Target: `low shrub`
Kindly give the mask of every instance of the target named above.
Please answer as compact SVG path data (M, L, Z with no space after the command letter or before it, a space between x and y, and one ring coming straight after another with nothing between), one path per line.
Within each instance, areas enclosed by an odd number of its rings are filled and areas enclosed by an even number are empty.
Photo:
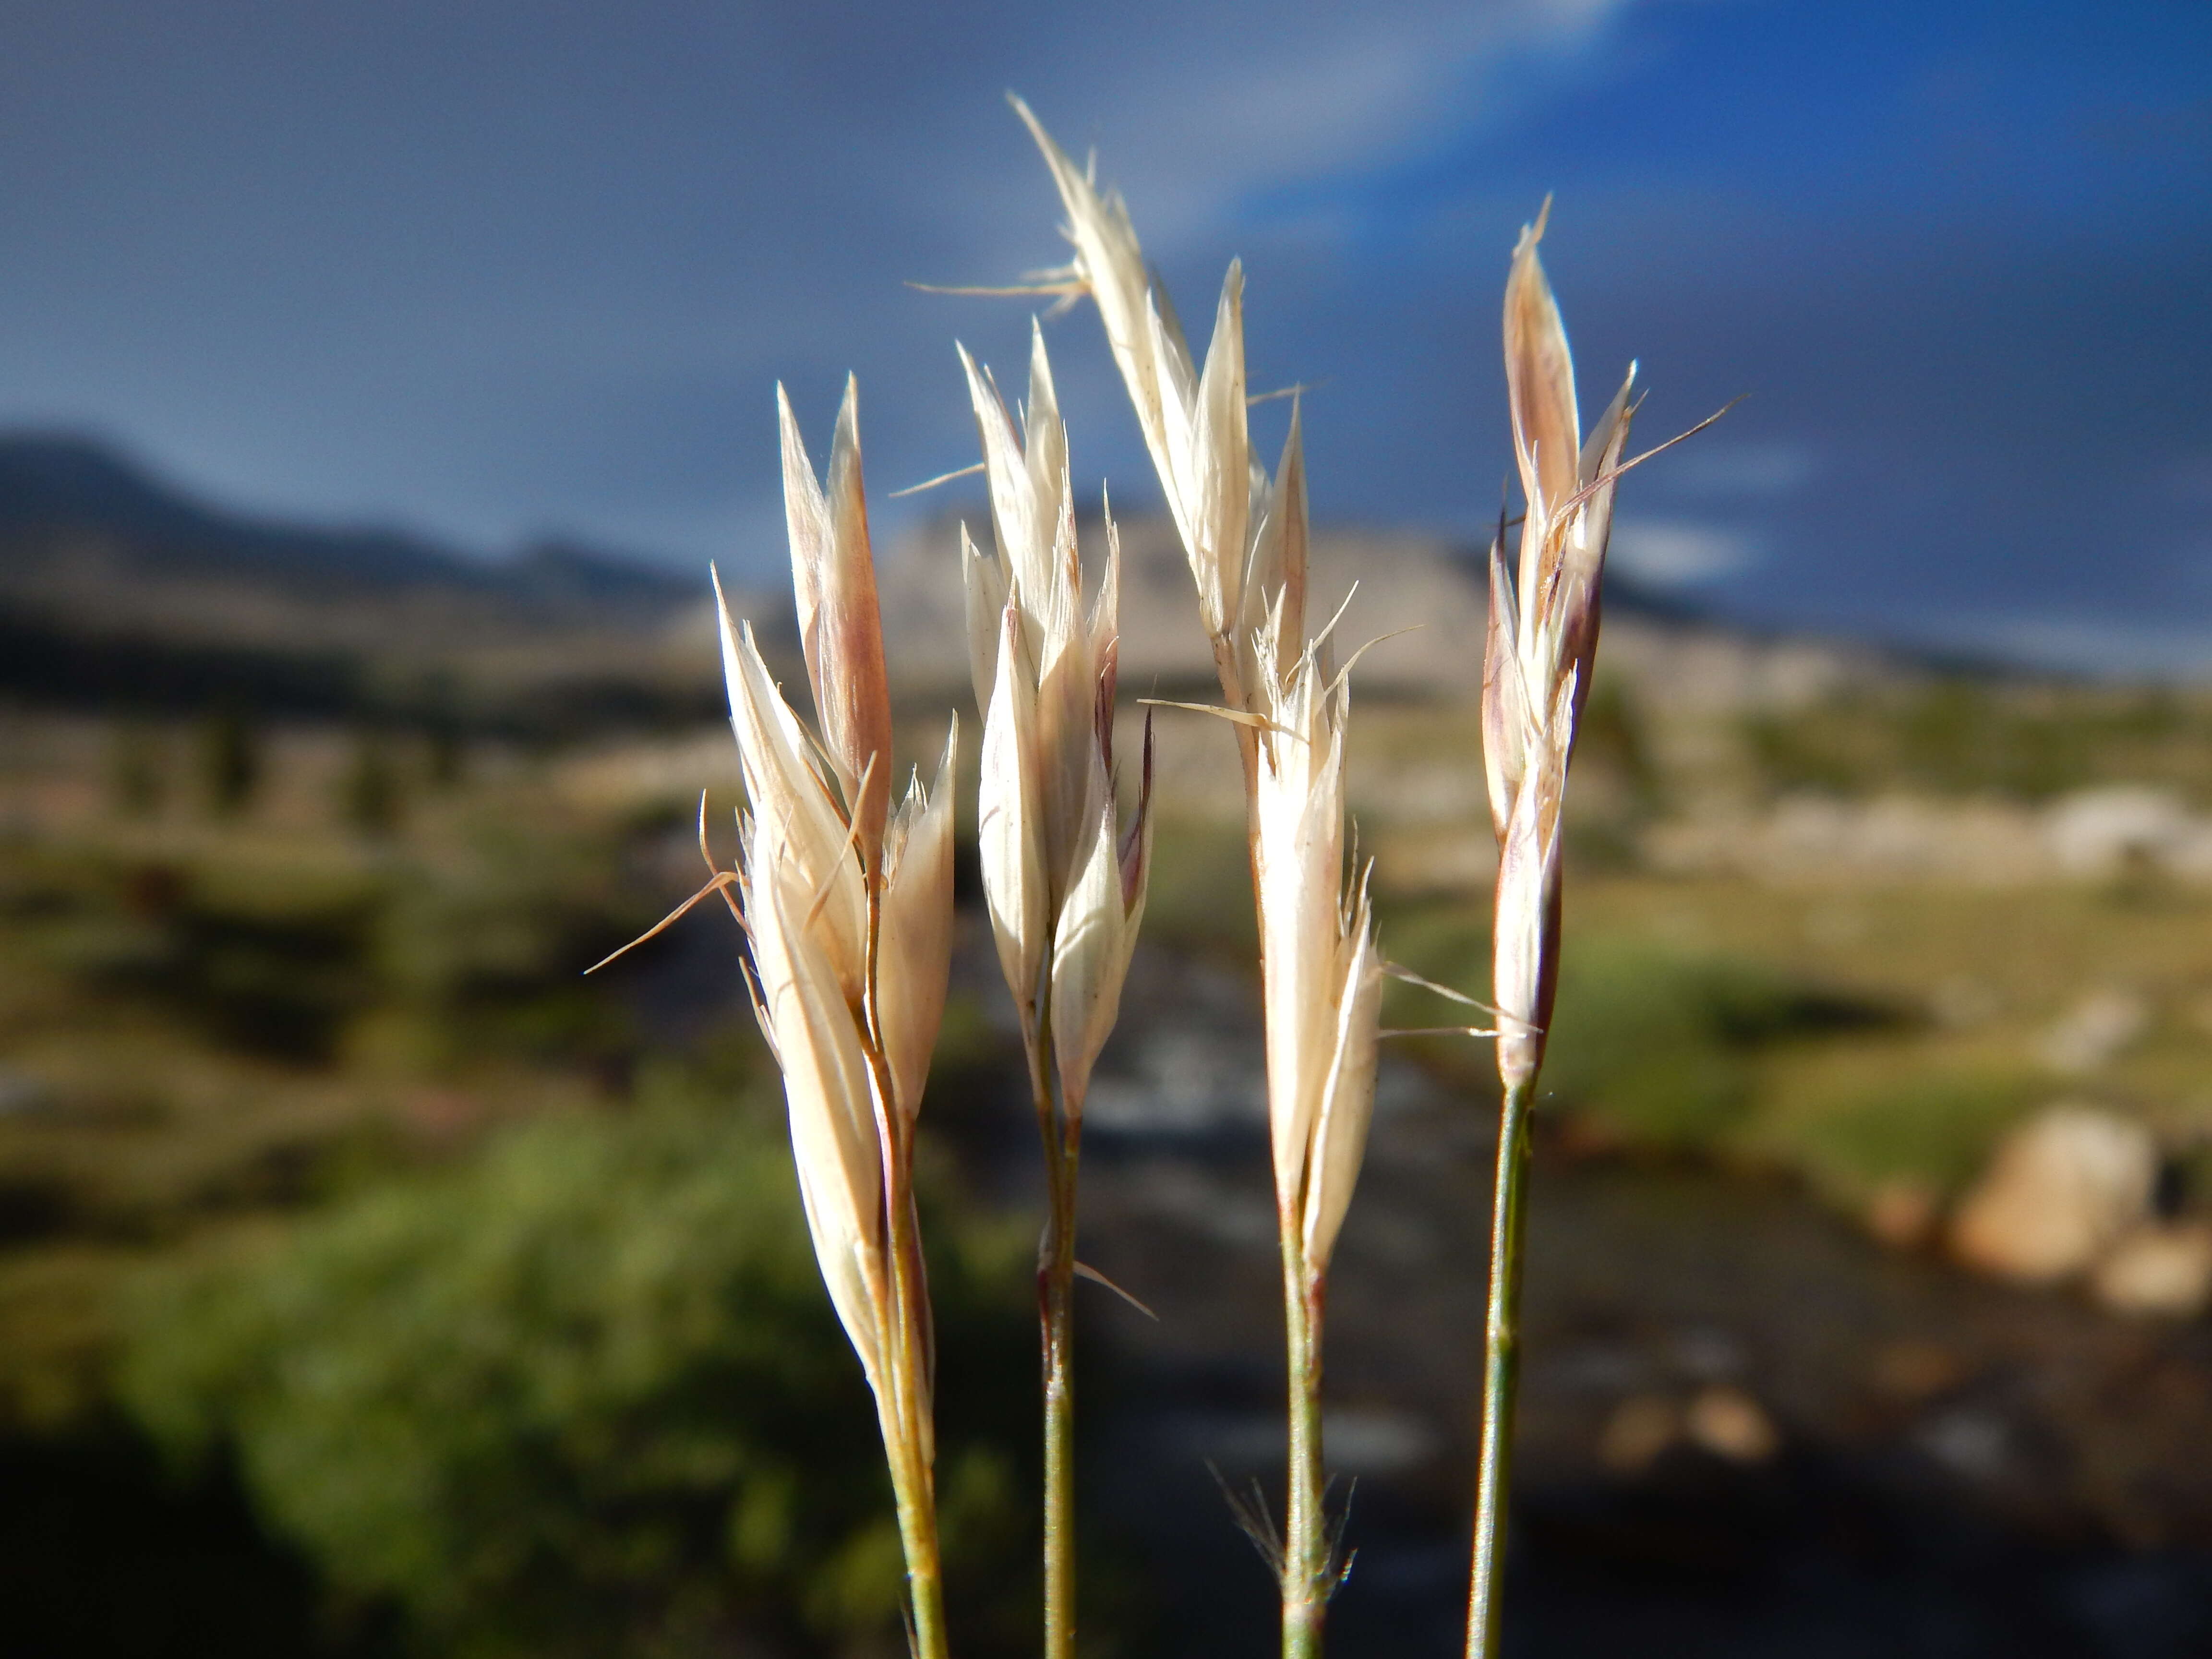
M901 1564L868 1391L821 1290L774 1103L717 1110L665 1086L630 1115L550 1119L508 1133L471 1164L385 1186L293 1229L272 1247L161 1271L137 1296L122 1393L139 1420L180 1459L232 1454L271 1528L300 1544L346 1595L397 1605L430 1645L447 1651L591 1655L718 1650L738 1633L786 1650L896 1647ZM933 1278L940 1320L963 1372L945 1388L940 1465L950 1569L989 1613L1027 1583L1026 1520L1018 1513L1030 1355L1018 1246L973 1225L939 1224ZM1007 1401L975 1398L971 1376L1006 1389Z

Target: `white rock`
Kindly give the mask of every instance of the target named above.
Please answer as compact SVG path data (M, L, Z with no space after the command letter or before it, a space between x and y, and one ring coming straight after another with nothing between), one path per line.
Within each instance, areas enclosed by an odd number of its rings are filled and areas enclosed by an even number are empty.
M2062 1103L2039 1113L2005 1137L1988 1170L1960 1205L1950 1233L1953 1252L1965 1263L1990 1273L2027 1283L2052 1283L2087 1270L2118 1239L2147 1220L2158 1165L2156 1145L2142 1125L2095 1107Z
M1673 1401L1650 1394L1636 1394L1620 1401L1608 1418L1601 1435L1597 1455L1607 1468L1618 1474L1632 1476L1642 1473L1677 1440L1681 1430L1681 1413Z
M2054 857L2063 869L2081 876L2110 876L2141 862L2167 863L2192 840L2198 828L2177 796L2169 791L2141 786L2118 786L2075 793L2051 805L2045 818L2045 833Z
M2132 1045L2148 1025L2149 1012L2141 997L2124 989L2106 988L2091 992L2069 1008L2045 1033L2041 1046L2042 1059L2054 1070L2076 1075L2086 1075L2101 1070Z
M1689 1437L1700 1447L1725 1460L1741 1463L1759 1463L1772 1456L1781 1443L1779 1433L1765 1410L1747 1391L1729 1385L1716 1384L1701 1390L1691 1403L1683 1425Z
M2150 1316L2189 1317L2201 1312L2212 1299L2212 1225L2200 1221L2146 1224L2123 1237L2098 1267L2090 1283L2098 1300L2115 1311Z
M1897 1249L1916 1249L1925 1244L1934 1234L1941 1214L1938 1194L1925 1183L1908 1176L1893 1176L1879 1183L1869 1196L1863 1214L1868 1229L1879 1242Z

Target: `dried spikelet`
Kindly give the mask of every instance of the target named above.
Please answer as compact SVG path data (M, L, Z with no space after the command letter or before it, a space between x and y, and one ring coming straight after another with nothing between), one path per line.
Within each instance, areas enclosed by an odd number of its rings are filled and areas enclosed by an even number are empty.
M1320 1401L1322 1310L1328 1263L1360 1168L1372 1109L1382 973L1364 875L1346 883L1343 768L1348 688L1328 665L1327 635L1306 639L1306 502L1297 412L1273 482L1252 459L1247 423L1240 266L1229 265L1203 369L1196 368L1163 286L1147 273L1133 229L1119 196L1100 194L1017 99L1014 105L1044 155L1066 210L1074 258L1065 271L1045 274L1094 299L1183 544L1244 771L1249 843L1259 915L1272 1148L1284 1259L1291 1462L1284 1547L1278 1554L1285 1653L1316 1653L1324 1606L1337 1580L1325 1517Z
M1112 801L1102 803L1055 927L1050 969L1050 1012L1058 1079L1063 1102L1079 1103L1085 1097L1092 1068L1117 1017L1121 991L1135 941L1145 901L1145 872L1149 860L1149 825L1143 815L1132 823L1128 842L1135 857L1124 861Z
M1064 432L1041 330L1032 325L1029 399L1018 429L989 373L960 349L989 482L994 556L982 556L962 527L972 678L986 719L978 813L984 887L1000 960L1018 1011L1047 1170L1048 1220L1038 1249L1046 1433L1045 1613L1047 1659L1073 1659L1074 1650L1074 1528L1072 1370L1076 1196L1083 1112L1093 1066L1114 1024L1144 904L1149 865L1152 745L1148 723L1137 813L1119 835L1113 743L1118 654L1118 538L1109 514L1107 568L1086 609Z
M1124 204L1116 193L1101 194L1085 173L1077 168L1019 99L1012 100L1047 161L1070 221L1064 228L1075 255L1062 276L1094 298L1186 551L1199 592L1202 621L1218 652L1234 657L1249 526L1251 494L1243 343L1241 266L1233 260L1226 274L1203 369L1197 368L1165 292L1149 274Z
M795 742L798 722L770 681L748 627L739 630L721 611L722 638L750 809L741 815L740 893L750 947L757 1012L783 1073L795 1159L817 1257L842 1321L879 1391L884 1326L890 1318L882 1221L889 1179L882 1161L879 1115L889 1106L909 1121L919 1103L948 981L952 914L951 781L957 749L957 726L949 738L935 789L925 796L916 782L896 820L879 884L879 950L872 987L866 977L866 890L854 836ZM878 1046L892 1089L887 1102L867 1054ZM870 1032L866 1011L877 1007L881 1041Z
M836 421L826 483L816 481L784 389L778 387L783 474L797 614L805 659L828 754L857 830L863 865L872 870L879 855L890 793L890 714L878 608L861 479L855 383L848 377Z
M1264 668L1255 690L1266 725L1259 732L1253 861L1264 946L1262 971L1271 1131L1278 1201L1287 1224L1301 1227L1308 1272L1319 1279L1358 1176L1372 1102L1382 977L1363 872L1346 886L1343 745L1349 710L1348 681L1328 677L1320 649L1309 644L1285 673L1276 671L1280 609L1258 633L1255 653Z
M918 1108L944 1010L953 930L954 847L952 809L957 741L956 718L939 761L934 784L925 792L917 770L901 805L890 822L885 844L884 890L879 926L877 998L882 1042L901 1113L910 1121Z
M757 811L748 815L742 890L763 1019L783 1073L793 1153L811 1236L832 1302L876 1391L884 1393L884 1357L886 1294L883 1261L883 1175L869 1067L852 1013L841 997L817 930L805 921L813 899L777 820Z
M1033 1043L1048 1011L1065 1099L1079 1108L1092 1062L1112 1024L1143 903L1149 842L1149 755L1136 819L1119 835L1111 745L1119 638L1115 617L1120 550L1109 517L1107 571L1089 607L1085 605L1066 445L1042 333L1033 329L1030 390L1023 428L1018 431L989 373L961 350L990 485L996 557L985 557L962 532L970 621L971 672L986 716L979 815L985 889L1002 963ZM1001 606L997 629L981 626L991 605Z
M1272 484L1254 469L1251 545L1242 584L1243 611L1237 637L1240 683L1256 686L1266 674L1287 675L1300 645L1305 631L1309 530L1300 404L1294 399L1290 428ZM1264 664L1258 658L1258 642L1264 628L1276 642L1278 660ZM1280 612L1271 626L1270 608Z
M1503 520L1490 553L1490 613L1485 644L1482 715L1486 783L1499 851L1493 933L1493 994L1498 1015L1497 1060L1505 1091L1501 1109L1468 1631L1469 1659L1489 1659L1500 1642L1506 1486L1517 1365L1521 1261L1531 1095L1543 1060L1559 969L1562 810L1568 770L1593 667L1600 621L1600 588L1615 487L1632 410L1633 365L1586 444L1581 435L1571 361L1563 323L1537 253L1549 203L1516 244L1504 303L1504 343L1515 454L1527 504L1516 575L1507 568Z
M1571 359L1562 321L1536 250L1547 216L1540 215L1516 245L1504 301L1504 338L1516 459L1528 505L1521 538L1517 581L1508 573L1501 531L1492 549L1482 708L1486 771L1494 826L1500 841L1493 963L1494 996L1500 1012L1499 1067L1508 1086L1526 1086L1540 1066L1558 969L1559 821L1567 773L1595 659L1600 616L1600 587L1617 475L1630 424L1634 365L1585 444L1579 431Z
M1561 817L1566 764L1554 735L1570 730L1577 678L1571 672L1560 685L1548 720L1528 730L1526 771L1502 835L1496 890L1493 951L1493 999L1499 1013L1498 1060L1501 1079L1510 1087L1532 1082L1541 1064L1556 984L1560 903Z
M1020 100L1014 105L1046 159L1066 213L1074 258L1060 276L1094 299L1185 546L1227 703L1252 721L1244 727L1267 1036L1271 1128L1279 1200L1288 1225L1299 1227L1315 1273L1322 1270L1358 1170L1371 1103L1382 977L1363 879L1346 884L1342 744L1349 690L1326 666L1326 641L1305 641L1308 525L1300 415L1296 409L1274 479L1252 460L1246 423L1241 268L1230 265L1203 370L1195 368L1164 288L1148 272L1125 205L1074 166Z
M794 590L806 662L823 732L815 743L775 684L748 625L733 624L716 581L723 664L747 799L738 876L756 1010L783 1074L794 1155L812 1240L833 1303L877 1393L896 1480L926 1482L929 1444L928 1316L912 1252L911 1134L946 994L952 931L951 781L957 763L957 721L949 733L933 788L924 790L917 773L896 816L888 813L890 728L877 601L860 477L854 393L848 382L825 485L814 477L781 386L778 392Z
M1022 620L1018 608L1009 602L1001 613L1001 639L993 671L991 696L984 706L978 828L985 895L1002 966L1026 1028L1033 1027L1048 943L1048 906L1042 852L1033 672L1024 670Z

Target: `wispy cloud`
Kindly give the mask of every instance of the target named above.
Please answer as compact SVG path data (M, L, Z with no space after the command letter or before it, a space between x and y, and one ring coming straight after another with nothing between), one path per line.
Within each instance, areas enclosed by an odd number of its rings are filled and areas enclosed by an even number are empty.
M1306 427L1319 512L1477 535L1506 463L1494 307L1514 229L1549 190L1559 197L1549 245L1583 362L1607 372L1638 356L1654 389L1644 429L1671 431L1747 391L1753 404L1639 477L1615 542L1622 569L1759 622L1932 635L2006 617L2137 616L2158 629L2203 608L2212 450L2203 275L2212 251L2212 176L2193 150L2212 16L2201 8L2080 8L2064 34L2009 27L1997 12L1597 0L1231 0L823 9L683 0L331 8L209 0L188 9L83 0L1 10L0 420L109 431L210 493L273 511L401 520L490 549L547 526L768 574L781 562L770 385L785 380L809 434L824 433L847 369L860 376L870 483L880 492L972 459L951 337L1004 367L1026 352L1027 305L915 294L901 281L994 282L1061 258L1050 186L1000 94L1018 88L1072 148L1095 144L1199 326L1230 255L1248 257L1255 374L1316 386ZM1151 470L1094 329L1070 319L1061 392L1090 497L1103 477L1131 512L1149 504ZM2153 138L2090 146L2082 125L2109 111L2159 111ZM1973 96L1921 97L1936 69L1972 64ZM878 501L885 528L946 502ZM2131 504L2117 533L2096 477Z
M1670 588L1692 587L1744 570L1756 562L1760 550L1756 538L1743 531L1692 520L1625 516L1615 520L1611 536L1610 561L1625 574L1648 585Z
M1166 252L1194 233L1219 236L1225 215L1241 198L1285 185L1356 174L1477 126L1510 118L1510 84L1489 84L1492 73L1532 55L1560 58L1595 49L1634 0L1496 0L1478 6L1399 0L1354 9L1300 9L1257 28L1240 26L1215 49L1140 50L1109 66L1115 122L1106 172L1144 205L1147 237ZM1032 97L1049 121L1059 98L1042 86ZM1071 107L1088 104L1079 72Z
M1674 453L1653 478L1653 485L1679 497L1730 501L1769 501L1790 495L1812 480L1820 471L1816 453L1809 445L1781 440L1733 443L1702 438Z

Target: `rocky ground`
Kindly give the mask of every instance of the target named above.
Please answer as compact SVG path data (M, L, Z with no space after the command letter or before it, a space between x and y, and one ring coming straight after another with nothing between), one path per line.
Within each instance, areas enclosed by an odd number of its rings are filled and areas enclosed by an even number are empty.
M1547 1124L1536 1179L1513 1601L1516 1653L2175 1655L2212 1644L2212 1334L2201 1317L2122 1318L2097 1303L2100 1278L2176 1174L2203 1225L2212 1018L2207 890L2185 868L2196 811L2113 816L2092 860L2055 854L2066 803L2003 809L2041 837L2043 864L1980 884L1818 854L1807 867L1681 872L1629 860L1634 839L1593 837L1570 883L1570 963L1611 965L1583 989L1583 1034L1562 1033L1552 1079L1583 1092ZM54 973L63 945L134 940L180 901L109 873L189 866L185 943L275 951L312 920L270 883L308 853L368 874L415 858L434 899L448 862L492 890L397 927L481 975L527 944L525 992L571 1018L579 1053L598 1053L604 996L646 1048L678 1051L744 1028L727 916L704 910L619 975L577 990L574 972L696 881L692 790L713 781L717 818L732 799L726 739L717 734L547 758L480 747L458 796L434 791L410 749L404 829L369 836L337 817L364 750L343 732L271 732L261 794L238 819L209 818L185 788L190 732L171 732L169 805L114 822L107 724L81 719L10 726L6 844L26 871L0 954L16 1010L0 1073L0 1184L16 1195L0 1285L10 1378L68 1370L30 1360L96 1351L92 1277L161 1238L144 1218L316 1203L295 1146L396 1146L408 1159L459 1156L477 1130L620 1079L516 1060L457 1084L414 1052L447 1000L362 972L334 1060L311 1066L233 1054L190 1023ZM1084 1257L1159 1315L1155 1323L1097 1286L1084 1291L1085 1463L1098 1632L1146 1654L1258 1654L1268 1644L1269 1584L1214 1482L1279 1484L1279 1316L1243 854L1233 825L1164 823L1143 951L1090 1109ZM1329 1347L1332 1462L1356 1480L1338 1652L1455 1650L1491 1155L1480 1069L1399 1052L1385 1069L1372 1152L1339 1258ZM1355 773L1394 948L1437 977L1480 984L1484 829L1462 716L1375 702ZM2053 1139L2105 1148L2110 1218L2080 1235L2054 1288L2015 1285L1957 1266L1960 1228L2010 1142L2064 1098L2091 1113ZM1006 1067L1005 993L975 907L953 998L957 1041L926 1118L993 1205L1033 1212L1036 1158L1018 1073ZM1235 776L1215 726L1162 730L1162 799L1187 804ZM481 810L497 854L460 860L462 824ZM568 823L593 851L538 873ZM1601 800L1605 750L1577 762L1582 799ZM619 846L641 891L617 895L607 862ZM1584 1039L1609 1033L1620 1053L1594 1069ZM2012 1209L2047 1221L2052 1206L2015 1187ZM1634 805L1634 769L1615 756L1616 795ZM65 1152L70 1206L46 1203ZM301 990L281 973L245 988Z
M1553 1136L1540 1155L1532 1218L1510 1652L1669 1654L2185 1655L2212 1638L2212 1334L2200 1323L2127 1322L2069 1294L2008 1288L1968 1275L1932 1254L1887 1250L1785 1182L1574 1153ZM1085 1257L1158 1315L1152 1322L1101 1290L1086 1310L1088 1474L1099 1518L1152 1588L1152 1652L1265 1652L1270 1586L1218 1486L1277 1488L1281 1453L1277 1275L1251 993L1233 974L1149 952L1132 984L1125 1041L1107 1056L1085 1170ZM1464 1530L1491 1156L1485 1109L1402 1062L1386 1069L1373 1146L1331 1287L1330 1462L1346 1479L1352 1571L1335 1608L1340 1652L1450 1651L1464 1597ZM1024 1159L1008 1142L997 1179L1018 1187Z

